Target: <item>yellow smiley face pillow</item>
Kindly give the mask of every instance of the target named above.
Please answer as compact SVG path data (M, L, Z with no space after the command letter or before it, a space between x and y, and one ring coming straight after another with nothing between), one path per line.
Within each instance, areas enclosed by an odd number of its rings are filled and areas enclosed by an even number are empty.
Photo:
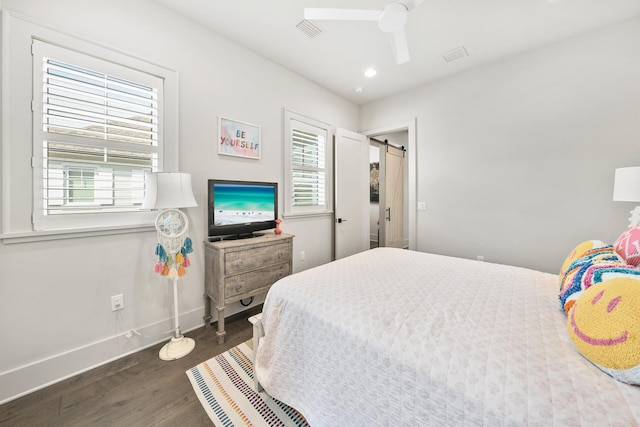
M619 276L604 281L585 290L576 301L569 311L567 322L569 337L578 351L600 369L618 380L630 384L640 384L640 281L637 277Z
M617 253L612 245L607 245L600 241L591 240L584 242L577 246L569 255L563 264L559 275L560 281L559 300L566 314L585 289L594 284L595 271L602 269L615 269L619 267L624 271L637 270L632 266L626 265L620 255Z

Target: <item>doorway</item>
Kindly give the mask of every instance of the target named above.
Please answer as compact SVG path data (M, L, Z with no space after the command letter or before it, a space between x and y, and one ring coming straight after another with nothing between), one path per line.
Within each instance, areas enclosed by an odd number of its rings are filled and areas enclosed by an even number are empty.
M406 148L408 141L408 130L401 130L371 137L369 154L370 160L370 201L369 210L370 214L369 231L370 248L381 247L409 248L408 207L407 180L408 182Z
M372 249L380 246L380 227L379 229L380 221L380 174L380 156L381 148L380 144L372 139L370 139L369 162L369 235L370 249Z
M370 246L371 237L369 217L370 213L370 203L368 191L371 168L367 163L370 157L370 139L402 132L406 134L406 150L403 166L404 181L403 186L404 199L403 220L403 247L417 251L417 179L416 156L416 118L394 125L360 132L361 143L356 145L362 148L362 154L351 153L341 157L339 148L335 148L333 157L334 167L333 259L338 259L351 253L343 251L346 241L357 252L367 250ZM350 144L360 139L357 133L338 129L334 138L335 147L339 147L343 144ZM347 215L342 209L356 208L356 212ZM354 171L359 171L354 175L350 175ZM344 175L339 171L348 172ZM352 229L348 234L347 228Z
M361 132L368 137L378 139L382 136L393 134L403 131L407 132L405 160L404 164L405 168L404 172L405 178L404 185L406 209L404 213L406 231L404 236L408 238L408 249L413 250L417 250L417 183L418 176L417 169L417 154L416 119L414 118L407 121L368 130Z

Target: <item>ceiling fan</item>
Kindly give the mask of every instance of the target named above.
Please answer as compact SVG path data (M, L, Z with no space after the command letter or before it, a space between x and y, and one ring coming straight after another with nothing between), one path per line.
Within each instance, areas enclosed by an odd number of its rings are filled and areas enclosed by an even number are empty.
M396 64L401 64L407 62L410 58L404 27L409 12L425 0L400 0L388 4L381 10L349 9L321 8L304 8L304 18L308 20L345 20L368 21L377 21L379 29L390 34L390 39L393 53Z

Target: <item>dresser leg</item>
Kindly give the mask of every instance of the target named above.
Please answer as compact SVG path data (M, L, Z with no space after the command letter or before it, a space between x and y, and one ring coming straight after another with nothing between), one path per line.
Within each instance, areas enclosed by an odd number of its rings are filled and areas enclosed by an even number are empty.
M217 307L218 315L218 319L217 321L218 325L218 329L216 333L218 337L218 344L223 344L224 342L224 336L226 335L225 326L225 319L224 314L225 308L223 307Z
M204 314L203 318L205 326L210 326L212 317L211 312L211 299L206 292L203 296L204 298Z

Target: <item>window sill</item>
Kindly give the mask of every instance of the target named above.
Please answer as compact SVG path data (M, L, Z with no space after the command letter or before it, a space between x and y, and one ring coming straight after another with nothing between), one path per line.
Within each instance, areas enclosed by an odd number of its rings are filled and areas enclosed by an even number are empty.
M147 226L116 227L94 228L71 230L37 231L0 234L0 238L3 244L11 244L36 242L67 239L89 237L132 233L152 231L155 231L155 227L152 224Z

